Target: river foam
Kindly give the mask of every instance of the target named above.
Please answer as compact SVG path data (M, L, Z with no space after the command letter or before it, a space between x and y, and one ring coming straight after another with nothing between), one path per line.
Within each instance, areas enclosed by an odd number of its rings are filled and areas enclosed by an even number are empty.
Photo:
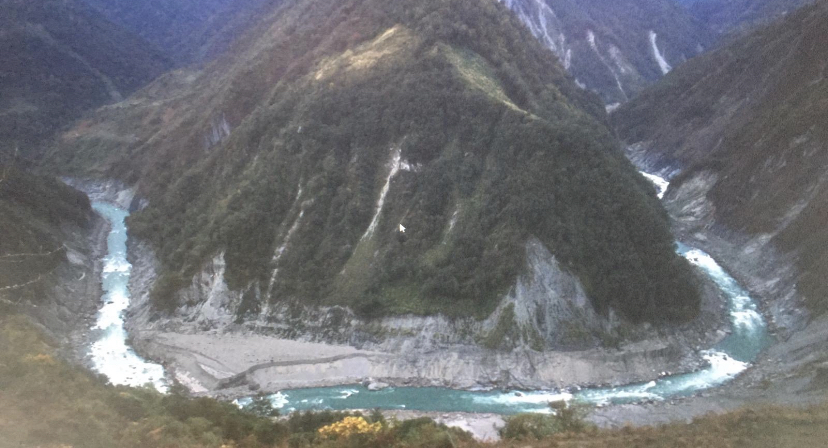
M289 411L311 409L368 409L375 408L392 409L404 407L411 410L450 412L473 412L511 414L521 412L551 412L548 403L562 400L569 401L573 400L594 405L603 405L658 401L692 395L700 391L720 386L746 370L769 341L765 322L747 291L706 252L678 242L677 252L709 277L727 298L730 321L732 326L731 333L713 348L699 352L699 356L706 364L704 368L694 372L666 376L647 382L615 387L588 388L575 391L542 391L530 392L508 391L462 391L443 388L420 388L408 387L392 388L374 393L361 386L349 386L287 390L272 396L273 403ZM660 199L669 185L668 181L656 175L641 173L655 184Z
M768 342L765 322L747 291L711 257L701 250L677 242L677 252L710 277L728 299L732 332L715 346L698 354L708 365L696 372L666 376L648 382L617 387L592 388L573 391L561 390L528 392L487 390L469 391L432 387L402 387L371 391L360 385L287 390L268 396L274 406L285 411L313 409L403 409L445 412L477 412L507 414L522 412L550 412L548 403L556 401L577 401L598 405L657 401L693 394L702 390L722 385L746 369ZM92 345L90 353L95 370L107 376L113 384L137 386L149 384L162 392L168 389L163 366L143 360L126 343L123 315L129 304L129 280L131 267L126 258L127 233L124 220L128 213L122 209L96 201L92 206L112 224L107 243L108 254L104 261L103 278L103 304L94 328L100 335ZM668 185L666 180L656 182L660 196ZM242 406L250 402L249 398L236 401Z
M94 370L106 376L112 384L118 385L141 386L148 384L163 392L168 389L164 371L161 365L145 361L127 345L127 335L124 326L123 314L129 305L129 292L128 287L131 270L131 266L126 257L126 247L127 235L125 219L128 214L125 210L103 202L93 202L93 208L110 223L111 228L107 240L107 256L103 261L104 265L102 274L103 302L92 330L99 335L90 348L90 356Z

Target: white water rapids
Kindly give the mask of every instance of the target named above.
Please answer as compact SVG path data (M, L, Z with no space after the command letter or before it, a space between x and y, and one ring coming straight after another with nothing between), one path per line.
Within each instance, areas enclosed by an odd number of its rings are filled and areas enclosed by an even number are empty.
M269 396L274 405L287 411L310 409L366 409L375 408L449 412L454 411L510 414L518 412L548 412L547 402L558 400L575 400L595 404L631 403L646 400L659 400L690 395L702 390L722 385L746 369L768 342L765 322L747 292L712 258L701 250L677 243L677 251L716 283L728 299L731 333L715 347L698 353L707 363L706 367L696 372L667 376L644 383L619 387L522 392L482 390L472 391L427 387L400 387L371 392L359 385L287 390ZM161 365L143 360L127 345L123 314L129 303L128 287L131 267L126 258L126 227L123 221L129 212L100 202L94 204L95 209L113 225L107 241L108 254L104 260L103 279L104 297L95 328L101 334L90 349L95 370L107 376L112 383L136 386L150 384L162 392L168 388ZM654 175L644 174L656 184L660 198L668 186L668 182ZM400 164L396 154L392 158L390 172L383 189L384 193ZM382 194L377 209L382 210Z
M149 384L162 392L168 390L162 365L145 361L128 346L123 314L129 304L129 292L128 287L131 270L131 266L126 257L127 229L124 221L129 212L105 203L95 202L92 208L109 221L111 227L107 240L107 255L103 261L102 284L104 294L102 298L103 304L99 311L96 323L93 329L99 336L89 349L94 369L108 378L110 382L116 385L143 386Z

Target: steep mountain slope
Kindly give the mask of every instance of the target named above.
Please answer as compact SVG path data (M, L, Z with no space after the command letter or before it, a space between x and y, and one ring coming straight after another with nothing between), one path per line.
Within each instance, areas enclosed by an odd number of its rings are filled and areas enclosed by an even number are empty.
M128 29L154 44L166 54L180 64L202 61L223 51L243 30L253 19L263 5L279 3L283 0L134 0L130 1L114 0L82 0L99 11L112 21Z
M74 343L83 337L83 331L87 329L86 317L95 312L99 295L99 282L95 280L96 250L103 232L97 234L102 224L95 219L86 196L53 179L28 174L0 163L0 314L7 315L19 313L26 314L45 326L46 331L63 342L67 339Z
M50 273L53 268L66 257L66 249L63 245L62 225L84 227L89 223L91 212L88 199L82 194L51 179L34 176L6 166L0 166L0 229L3 235L0 245L0 290L9 293L14 290L24 290L24 288L12 288L13 285L33 284L39 278Z
M687 7L693 16L701 22L706 24L717 33L725 33L737 30L743 30L759 24L770 22L794 11L798 8L812 2L811 0L684 0L678 1Z
M598 98L578 88L552 56L496 1L460 0L442 1L304 0L267 17L230 53L198 73L182 72L167 75L122 104L108 107L66 134L50 158L56 168L85 174L102 173L136 183L149 205L129 220L133 233L152 242L161 259L164 274L154 289L155 306L171 309L208 300L208 296L182 296L175 291L203 286L201 271L222 275L234 297L238 319L261 315L273 304L346 305L366 316L413 313L487 317L526 269L527 245L537 239L555 255L549 263L577 276L597 309L606 314L611 308L632 320L682 320L696 315L699 299L688 264L675 255L666 217L649 185L625 159L603 123L604 113ZM576 298L579 285L566 299Z
M147 43L117 27L86 6L70 0L46 0L42 1L2 0L0 4L0 70L0 154L18 148L25 157L32 157L43 140L87 110L106 103L120 100L167 69L170 64L160 54L150 49Z
M712 44L712 35L703 23L694 20L686 10L671 0L628 0L608 2L603 0L501 0L513 10L540 41L557 55L564 65L583 86L599 93L606 104L622 103L632 97L644 87L657 80L673 67L701 52Z
M617 112L614 118L620 133L629 143L640 142L641 158L655 168L682 167L686 170L674 183L678 190L698 186L712 205L706 212L729 228L771 241L796 258L800 276L798 285L808 299L812 310L822 312L828 309L826 279L828 272L828 234L825 227L828 198L825 173L828 166L828 134L824 125L828 116L828 44L828 2L821 1L711 53L693 60Z

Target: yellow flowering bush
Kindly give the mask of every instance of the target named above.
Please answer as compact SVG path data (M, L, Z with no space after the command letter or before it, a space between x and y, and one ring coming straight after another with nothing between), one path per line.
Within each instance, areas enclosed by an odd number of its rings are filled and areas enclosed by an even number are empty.
M24 362L34 364L55 365L56 363L55 359L51 355L47 354L40 353L36 355L30 355L32 354L27 355L23 358Z
M333 439L342 438L348 438L357 434L376 434L383 428L379 422L369 423L362 417L357 417L349 416L338 422L319 428L318 432L321 436Z

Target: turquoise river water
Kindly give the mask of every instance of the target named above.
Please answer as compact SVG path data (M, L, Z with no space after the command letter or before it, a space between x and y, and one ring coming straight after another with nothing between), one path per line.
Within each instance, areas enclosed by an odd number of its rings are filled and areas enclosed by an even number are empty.
M351 409L399 409L446 412L470 412L512 414L522 412L549 412L549 401L572 400L598 405L632 403L647 400L660 400L691 395L702 390L720 386L745 370L770 341L764 320L746 290L708 255L700 250L677 242L677 252L712 279L727 297L731 331L720 343L700 354L706 361L706 367L696 372L667 376L647 382L618 387L543 391L459 390L431 387L395 387L377 391L369 391L360 385L285 390L269 396L274 406L286 412L297 410L324 409L344 410ZM127 231L124 220L129 213L112 205L96 202L92 206L113 225L108 238L108 254L104 261L103 278L103 303L95 327L100 336L90 349L95 370L107 376L113 384L140 385L150 383L163 392L167 389L163 368L159 365L142 359L127 345L123 314L129 303L128 285L131 267L126 258ZM250 399L240 399L239 404L244 406ZM665 180L659 188L667 186Z

